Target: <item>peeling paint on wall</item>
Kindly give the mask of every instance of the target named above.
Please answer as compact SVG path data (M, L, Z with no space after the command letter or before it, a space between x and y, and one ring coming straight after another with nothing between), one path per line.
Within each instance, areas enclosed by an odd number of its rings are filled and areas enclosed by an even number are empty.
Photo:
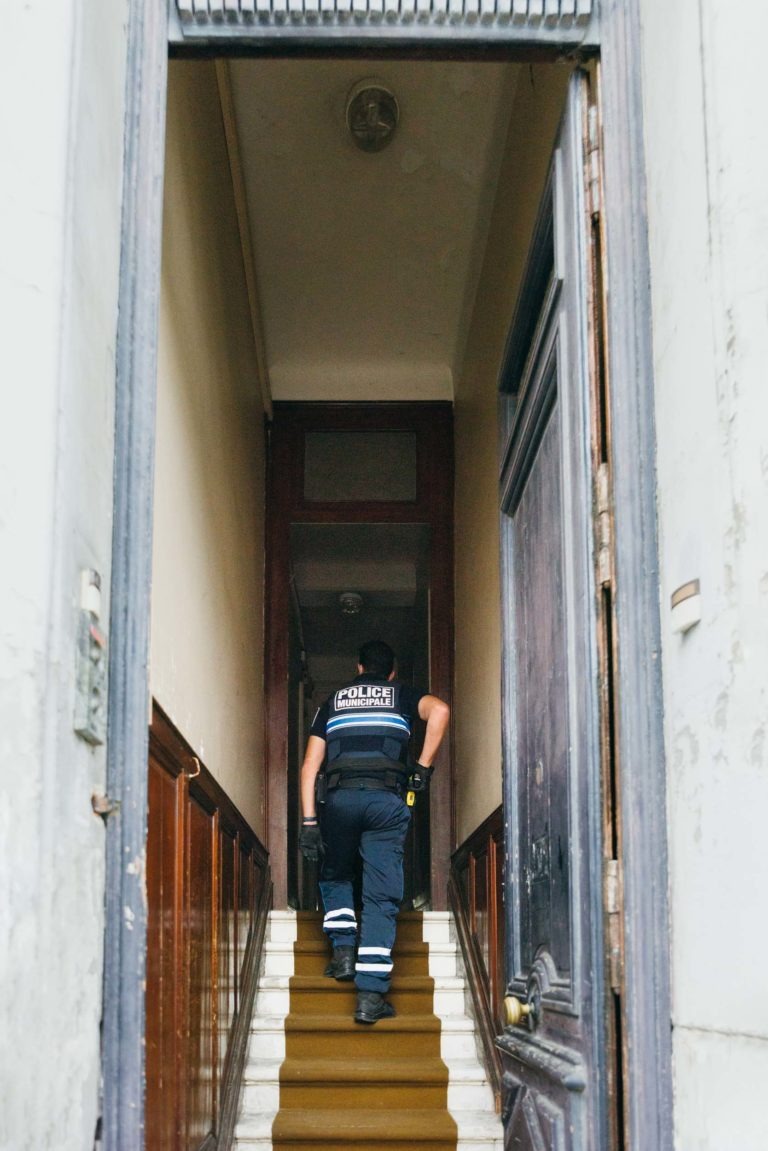
M91 809L92 794L104 792L105 749L89 747L74 734L76 653L81 569L96 569L109 589L111 546L114 368L119 260L127 0L65 0L55 5L28 0L2 12L7 49L0 75L0 100L7 111L0 132L5 178L0 187L0 314L6 322L0 342L0 553L0 873L5 881L0 907L0 1146L5 1151L91 1151L98 1112L104 897L104 823Z
M680 1151L721 1151L725 1147L759 1151L765 1144L765 1110L757 1093L742 1090L738 1068L753 1082L768 1049L768 999L755 995L756 961L768 945L768 900L764 880L764 813L768 808L765 738L768 730L768 529L766 475L768 408L764 366L768 358L768 164L764 144L762 44L768 32L768 10L751 4L749 37L728 7L713 0L683 0L673 7L662 0L642 0L646 145L654 334L665 730L668 749L676 1136ZM702 582L702 620L683 636L673 634L669 622L669 594L694 577Z

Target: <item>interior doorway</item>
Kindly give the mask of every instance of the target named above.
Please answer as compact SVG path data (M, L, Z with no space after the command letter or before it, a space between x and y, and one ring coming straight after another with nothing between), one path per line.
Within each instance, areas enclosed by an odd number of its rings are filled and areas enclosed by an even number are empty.
M317 865L304 862L297 848L299 802L297 793L299 766L314 713L324 700L353 676L359 648L370 638L383 638L397 654L397 680L415 685L429 684L430 573L429 566L429 524L341 523L337 524L294 524L291 528L290 580L292 595L290 675L288 825L288 904L307 911L318 906ZM418 803L414 809L405 848L405 907L420 907L429 901L429 817L425 803ZM418 722L413 736L417 742L423 735Z
M369 638L383 639L397 652L399 677L451 703L453 663L452 415L449 404L277 404L271 429L267 504L266 607L267 760L270 839L276 906L315 907L317 874L300 860L298 849L298 782L301 759L314 711L333 690L354 676L359 646ZM412 905L444 905L454 820L450 740L445 740L428 802L416 806L406 851L406 901Z

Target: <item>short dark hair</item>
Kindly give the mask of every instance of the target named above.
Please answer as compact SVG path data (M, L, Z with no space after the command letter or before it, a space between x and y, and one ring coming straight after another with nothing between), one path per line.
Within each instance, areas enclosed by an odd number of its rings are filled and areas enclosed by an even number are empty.
M371 640L362 645L359 652L358 662L365 673L382 678L388 678L395 666L395 653L389 645L381 641Z

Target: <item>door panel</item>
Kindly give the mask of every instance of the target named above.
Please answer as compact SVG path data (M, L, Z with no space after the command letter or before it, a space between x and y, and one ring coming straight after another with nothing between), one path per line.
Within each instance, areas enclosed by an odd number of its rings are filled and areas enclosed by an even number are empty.
M533 964L539 942L546 939L552 961L561 978L570 979L570 939L567 756L566 663L562 560L560 480L560 414L557 404L548 419L534 464L512 519L512 547L517 560L514 587L517 648L520 654L520 674L517 698L518 757L518 789L521 874L527 878L520 891L521 937L521 962L526 969Z
M601 869L601 826L596 645L596 595L594 583L587 317L587 215L584 197L583 132L587 84L579 72L573 78L507 353L505 436L501 476L505 649L505 797L507 840L508 991L528 1011L497 1040L504 1062L506 1147L524 1151L588 1151L609 1146L605 1140Z

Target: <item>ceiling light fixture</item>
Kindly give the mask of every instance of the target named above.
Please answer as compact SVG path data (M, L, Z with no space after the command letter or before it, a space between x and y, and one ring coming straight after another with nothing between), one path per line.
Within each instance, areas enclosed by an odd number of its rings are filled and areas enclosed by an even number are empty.
M346 118L348 128L357 147L366 152L378 152L385 148L393 138L399 119L399 106L393 93L379 81L374 79L367 79L359 82L352 88L347 99Z
M360 613L363 602L363 598L359 593L353 592L342 592L339 597L339 603L343 614L348 615L355 615Z

